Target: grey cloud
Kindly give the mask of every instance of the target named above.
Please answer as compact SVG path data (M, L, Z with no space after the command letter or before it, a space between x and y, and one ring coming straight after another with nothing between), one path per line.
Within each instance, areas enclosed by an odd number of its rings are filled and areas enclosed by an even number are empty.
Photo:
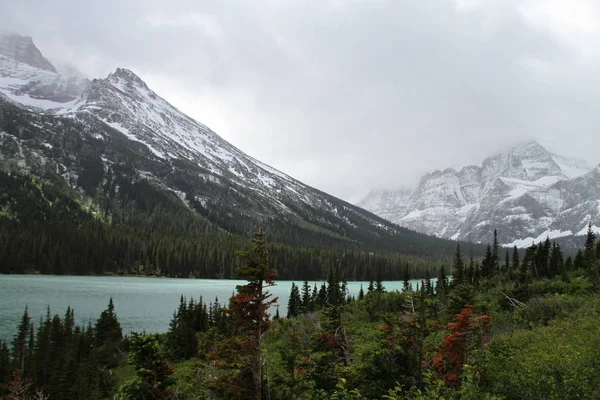
M89 75L103 76L118 66L128 67L169 93L168 100L209 126L246 152L318 188L354 202L374 186L397 187L414 184L422 173L435 169L474 163L517 140L533 138L562 154L600 161L588 150L600 142L595 136L600 117L597 111L599 89L594 76L599 63L548 28L535 27L518 11L519 2L506 1L469 9L458 9L451 0L315 2L289 1L127 1L108 0L101 2L23 0L0 4L0 25L33 37L43 52L53 60L64 59Z

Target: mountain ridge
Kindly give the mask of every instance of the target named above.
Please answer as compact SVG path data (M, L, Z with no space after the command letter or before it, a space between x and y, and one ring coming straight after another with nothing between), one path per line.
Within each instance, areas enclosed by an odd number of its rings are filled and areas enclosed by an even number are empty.
M434 171L423 176L415 189L371 191L358 205L403 226L422 232L454 240L458 239L485 243L491 239L490 230L497 229L502 243L506 245L528 246L533 241L566 236L580 232L589 223L600 225L600 211L592 206L600 199L597 193L600 182L593 173L594 169L584 161L560 156L550 152L535 141L526 141L505 151L487 157L479 166L469 165L457 170L452 168ZM581 195L576 201L565 188L571 183L583 181L587 183L577 186Z
M21 171L38 176L53 176L65 182L86 204L90 201L98 203L93 207L109 207L105 213L124 212L131 200L144 205L144 200L124 188L143 180L172 197L190 212L199 215L215 228L246 237L259 225L263 225L277 242L297 246L330 246L364 251L438 257L451 256L456 244L414 232L394 224L370 212L302 183L246 154L222 138L205 125L190 118L150 89L146 83L129 69L119 68L104 78L88 79L64 76L19 62L0 54L0 98L0 164L4 170ZM475 246L473 250L477 255L482 250Z

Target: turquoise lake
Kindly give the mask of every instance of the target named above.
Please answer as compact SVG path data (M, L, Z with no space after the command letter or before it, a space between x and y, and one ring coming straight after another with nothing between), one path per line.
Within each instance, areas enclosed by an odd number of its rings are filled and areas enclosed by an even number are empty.
M107 306L110 297L114 299L117 315L125 334L131 331L166 332L173 312L178 306L181 295L198 299L201 295L205 302L213 301L217 296L221 304L227 304L229 298L235 291L235 286L246 282L239 280L183 279L167 278L81 276L19 275L0 275L0 339L11 339L16 330L26 305L32 320L37 328L40 317L45 317L47 306L50 306L52 314L64 315L67 306L74 308L76 323L81 324L93 323ZM277 285L268 289L278 300L281 315L285 316L292 281L276 281ZM357 296L361 283L366 291L368 282L347 282L350 294ZM387 291L401 290L402 281L383 282ZM321 282L310 282L311 287L316 283L319 287Z

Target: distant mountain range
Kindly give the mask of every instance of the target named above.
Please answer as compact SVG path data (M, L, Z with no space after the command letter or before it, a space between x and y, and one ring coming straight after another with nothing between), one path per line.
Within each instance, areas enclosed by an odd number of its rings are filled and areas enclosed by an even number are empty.
M600 219L600 166L592 167L584 161L562 157L551 153L534 140L515 147L506 152L486 158L480 166L470 165L459 170L451 169L433 172L422 177L417 187L413 189L392 190L376 189L371 192L357 205L399 225L425 233L451 239L486 243L490 241L493 230L497 229L500 243L525 247L542 240L584 234L590 222L599 233Z
M209 128L184 114L151 90L143 80L130 70L119 68L103 80L61 75L36 47L31 38L18 35L0 36L0 169L41 176L53 176L63 180L82 199L100 197L119 200L122 184L144 179L217 227L232 233L247 236L252 229L262 225L271 230L271 238L297 245L332 245L351 248L378 249L410 254L452 253L455 244L423 235L398 226L365 210L308 186L244 153L223 139Z

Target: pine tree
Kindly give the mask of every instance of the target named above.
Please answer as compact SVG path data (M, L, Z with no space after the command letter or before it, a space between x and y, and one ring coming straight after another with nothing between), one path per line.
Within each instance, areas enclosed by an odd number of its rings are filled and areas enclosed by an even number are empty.
M313 310L317 308L316 307L319 303L319 298L318 300L319 292L319 291L316 283L315 283L312 290L311 303Z
M100 354L101 362L111 368L115 367L118 363L118 352L123 339L122 330L116 314L113 300L111 296L107 309L101 313L101 314L95 325L95 336L96 346Z
M579 269L583 270L586 269L586 262L583 250L579 249L577 252L573 261L573 265L575 269Z
M300 310L302 313L306 313L312 311L313 311L312 298L311 293L311 289L309 285L307 280L305 280L303 284L302 291L301 295L302 295L301 305Z
M519 254L517 246L514 246L513 249L512 260L511 271L509 275L512 279L514 276L519 274L520 269L520 265Z
M600 273L598 264L596 260L596 235L593 231L590 223L588 227L585 244L584 246L583 257L584 268L587 274L590 278L597 286L600 285Z
M385 288L382 282L382 279L381 268L378 268L377 274L375 287L375 291L379 293L383 293L385 290Z
M216 385L217 391L227 397L240 397L258 400L262 399L263 385L263 356L261 350L262 339L270 324L268 309L275 301L265 287L273 286L276 270L269 265L269 260L265 238L265 232L260 227L253 237L253 248L248 252L238 252L239 256L246 263L236 269L238 277L247 280L247 284L236 286L237 294L231 298L228 311L231 319L231 327L233 335L218 345L217 349L212 356L216 363L225 373L219 376Z
M288 302L287 314L288 318L296 317L299 313L300 305L301 300L299 291L297 286L293 282L292 284Z
M364 298L364 293L363 286L361 283L360 287L358 297L359 300L363 300Z
M563 275L565 272L563 256L560 246L555 243L553 243L550 256L549 269L549 278L553 278L559 275Z
M404 270L403 279L403 286L402 291L405 292L412 290L410 282L410 275L407 265Z
M27 372L26 368L30 367L26 364L27 352L28 354L27 341L31 326L31 321L28 312L28 307L26 306L18 328L17 334L14 336L12 346L12 357L14 361L14 369L19 369L23 375Z
M0 340L0 385L8 383L10 379L12 368L10 357L10 352L6 342Z
M431 276L429 270L427 270L426 275L426 277L424 283L424 290L426 295L431 296L434 294L434 290L432 285L431 282Z
M374 292L375 289L373 280L371 279L368 286L367 290L367 294L369 294L373 292Z
M498 230L494 229L493 239L492 252L492 257L491 268L492 274L496 274L500 272L499 253L499 245L497 231Z
M172 375L174 371L172 367L168 364L160 347L160 340L158 334L146 335L142 335L132 332L129 341L131 349L129 353L129 362L134 368L137 376L132 380L123 385L116 397L118 400L141 399L167 399L171 397L171 393L169 388L174 382Z
M486 248L484 259L482 261L480 272L481 273L481 277L485 279L486 278L491 277L494 271L494 257L490 245L488 244Z
M464 264L460 250L460 246L458 243L457 245L454 258L453 267L453 285L459 285L463 283L465 278Z
M325 307L328 303L328 298L327 287L325 283L323 283L320 288L318 292L317 303L320 307Z

